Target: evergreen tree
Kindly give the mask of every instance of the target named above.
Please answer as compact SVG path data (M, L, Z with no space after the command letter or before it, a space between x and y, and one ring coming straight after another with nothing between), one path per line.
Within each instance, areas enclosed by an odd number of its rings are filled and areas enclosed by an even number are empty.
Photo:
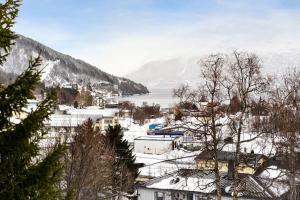
M106 136L108 142L111 146L115 153L115 160L113 165L112 186L114 192L131 192L133 188L134 181L139 174L138 170L139 170L140 165L135 163L135 157L133 154L132 149L129 144L128 141L123 139L123 135L120 124L113 127L111 126L108 127Z
M39 143L44 137L47 132L44 126L44 122L52 112L53 108L56 103L56 95L51 91L44 101L39 104L36 110L29 113L26 118L17 123L12 122L14 114L21 113L23 108L27 106L27 99L34 98L33 93L35 86L40 79L41 72L37 68L41 63L40 57L29 60L29 66L11 85L5 86L0 86L0 199L11 200L18 199L22 200L33 199L37 199L41 200L46 199L57 199L60 197L59 184L62 173L63 167L60 160L64 153L64 145L56 145L50 149L48 153L42 151L39 145ZM9 53L9 50L16 36L11 30L14 20L17 15L20 1L12 0L7 0L5 4L0 4L0 68Z
M18 14L18 12L20 4L20 0L7 0L4 4L0 4L0 64L1 66L6 59L6 58L9 54L10 47L14 44L14 40L15 38L16 40L17 36L11 29L12 27L15 23L15 19Z

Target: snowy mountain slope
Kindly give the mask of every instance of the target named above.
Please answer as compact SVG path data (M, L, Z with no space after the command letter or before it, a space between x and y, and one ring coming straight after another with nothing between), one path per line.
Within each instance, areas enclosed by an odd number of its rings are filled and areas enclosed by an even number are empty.
M191 58L187 59L181 58L173 58L173 59L153 61L147 63L142 66L136 71L127 75L127 77L133 80L140 82L150 88L158 88L162 89L171 88L178 85L182 83L193 83L199 81L200 72L200 68L197 63L198 59L196 58Z
M131 73L126 76L132 80L139 82L151 89L156 89L175 88L184 83L187 83L191 85L196 85L201 82L200 77L200 72L201 68L199 64L199 61L202 56L197 57L185 58L176 58L165 60L158 60L149 62L143 65L137 70ZM262 68L263 73L274 75L280 74L286 71L290 67L300 67L300 53L287 51L289 52L263 53L256 53L261 58Z
M26 37L20 35L12 49L11 53L4 65L0 67L2 73L8 73L19 74L27 68L28 61L31 56L37 56L40 52L43 62L42 66L43 70L42 80L47 86L71 83L76 83L80 85L84 85L91 84L91 86L99 90L104 88L107 90L116 90L116 87L124 95L140 94L148 92L147 88L128 79L114 76L102 71L98 68L83 61L58 52L40 43Z

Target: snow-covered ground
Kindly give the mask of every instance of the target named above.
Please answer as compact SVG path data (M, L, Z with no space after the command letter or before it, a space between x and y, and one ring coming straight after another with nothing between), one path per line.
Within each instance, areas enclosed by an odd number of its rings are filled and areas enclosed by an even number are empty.
M176 171L182 168L195 168L195 162L194 160L195 156L199 154L199 152L189 152L182 150L175 150L168 153L160 154L162 155L151 154L135 153L136 157L136 163L144 163L145 167L140 168L140 175L145 176L157 177L172 172ZM132 143L134 139L138 137L147 135L147 131L150 124L157 123L165 123L165 118L159 118L148 120L145 124L141 126L137 124L133 123L133 120L129 118L124 118L119 120L122 127L126 129L124 132L124 139L125 139Z
M194 169L196 166L194 159L200 152L199 151L193 152L189 152L182 150L175 150L168 153L163 154L159 155L149 154L136 153L136 162L139 163L144 163L145 165L144 167L140 168L140 175L145 176L157 177L163 175L176 171L180 169Z
M135 140L134 139L138 137L147 135L147 131L149 126L149 124L156 123L163 123L165 122L163 118L159 118L153 119L148 120L144 125L140 126L140 125L133 122L133 119L127 118L121 118L119 121L121 126L125 129L124 134L124 139L131 143Z

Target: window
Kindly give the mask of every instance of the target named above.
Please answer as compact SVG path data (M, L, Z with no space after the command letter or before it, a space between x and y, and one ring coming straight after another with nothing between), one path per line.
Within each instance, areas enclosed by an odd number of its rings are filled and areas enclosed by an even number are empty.
M104 123L107 124L112 124L112 120L105 120Z
M193 200L193 193L188 193L187 196L187 200Z
M173 192L172 195L172 200L186 200L186 193L182 192ZM187 200L191 200L189 199L187 198ZM190 199L193 200L193 199L194 198Z
M155 200L164 200L164 193L162 192L155 192Z
M214 198L210 197L210 195L202 194L201 194L196 194L195 196L195 200L211 200Z

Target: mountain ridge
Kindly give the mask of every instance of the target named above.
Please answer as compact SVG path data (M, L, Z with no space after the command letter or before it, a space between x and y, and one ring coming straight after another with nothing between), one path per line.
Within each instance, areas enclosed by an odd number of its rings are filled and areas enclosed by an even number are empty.
M71 84L75 83L79 85L90 85L97 90L116 91L116 90L124 95L143 94L148 93L148 89L144 86L129 79L112 75L84 61L59 52L41 43L22 35L19 35L15 42L15 44L12 48L9 56L3 66L0 66L1 73L12 74L18 75L26 69L30 57L35 57L40 54L42 60L42 64L41 68L44 68L42 76L42 82L44 82L46 86L60 85L69 83Z
M176 57L167 59L153 60L146 63L136 70L126 75L126 77L130 79L141 83L150 89L158 89L177 88L183 84L188 84L192 86L198 86L201 81L201 67L199 61L206 55L198 55L200 56L188 57ZM261 61L262 67L262 73L266 75L277 76L285 72L288 68L299 67L300 59L300 53L289 51L284 52L263 52L257 53Z

